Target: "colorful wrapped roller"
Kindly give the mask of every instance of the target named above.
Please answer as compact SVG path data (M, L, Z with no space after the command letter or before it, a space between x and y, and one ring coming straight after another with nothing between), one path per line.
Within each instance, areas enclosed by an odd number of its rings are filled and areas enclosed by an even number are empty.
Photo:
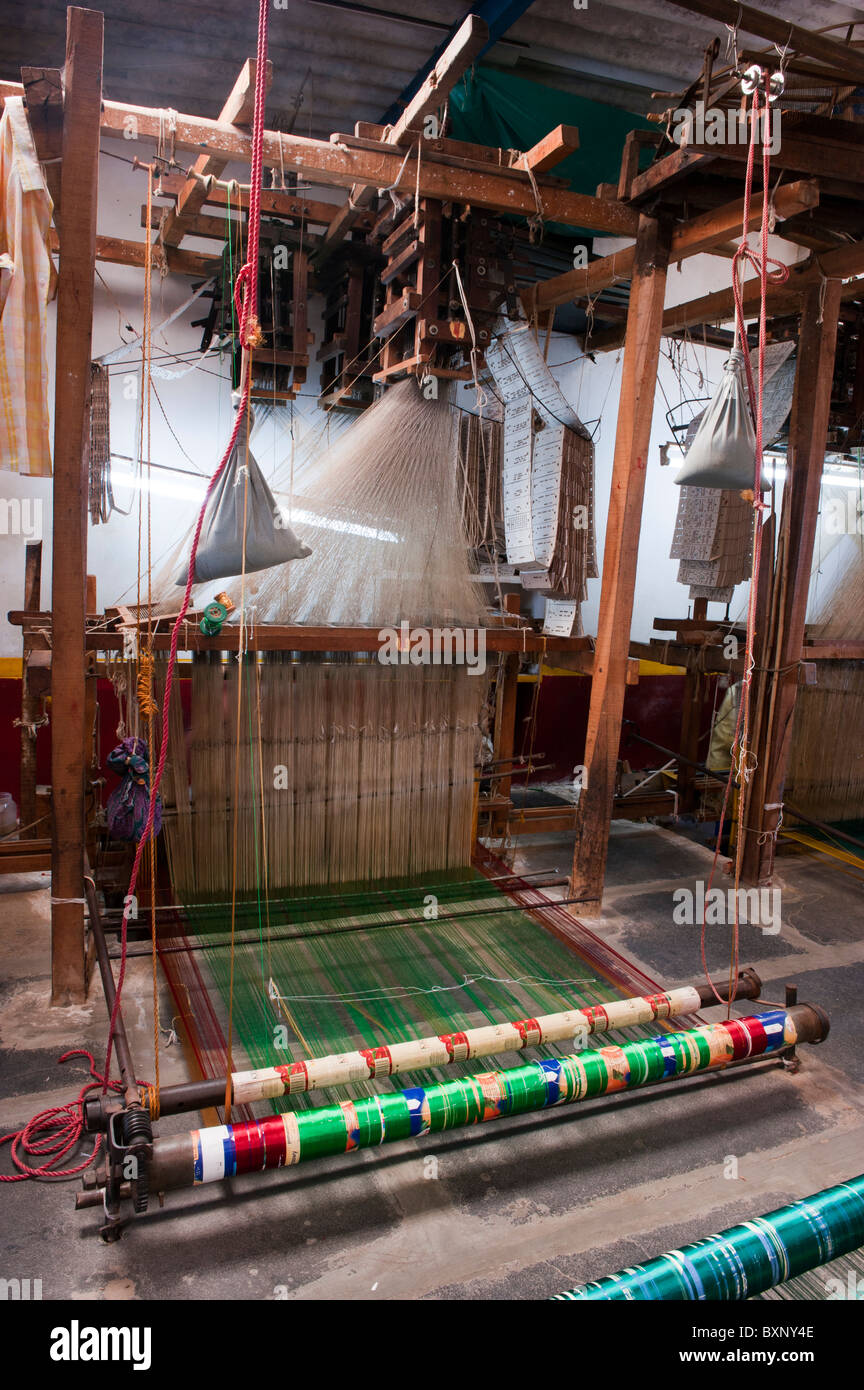
M351 1084L414 1070L446 1066L456 1062L570 1040L584 1041L588 1036L696 1012L701 1006L700 992L694 987L688 986L648 996L643 996L527 1019L306 1060L233 1074L233 1102L239 1105L332 1086Z
M864 1175L844 1183L656 1258L554 1296L554 1301L737 1301L753 1297L864 1245Z
M191 1157L194 1184L204 1183L239 1174L281 1166L568 1103L718 1067L737 1061L776 1052L797 1042L798 1034L792 1013L774 1009L758 1016L729 1020L678 1033L443 1082L424 1088L414 1088L249 1122L193 1131L189 1139L178 1136L181 1145L191 1142L180 1162L182 1169Z

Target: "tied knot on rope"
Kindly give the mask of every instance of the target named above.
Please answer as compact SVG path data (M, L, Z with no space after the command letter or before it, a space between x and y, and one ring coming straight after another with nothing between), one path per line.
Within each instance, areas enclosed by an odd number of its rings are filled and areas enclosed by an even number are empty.
M257 256L253 259L250 253L250 259L242 266L237 275L234 288L234 302L239 324L239 337L242 347L249 349L256 348L264 345L264 335L257 314L257 297L254 292L257 288Z

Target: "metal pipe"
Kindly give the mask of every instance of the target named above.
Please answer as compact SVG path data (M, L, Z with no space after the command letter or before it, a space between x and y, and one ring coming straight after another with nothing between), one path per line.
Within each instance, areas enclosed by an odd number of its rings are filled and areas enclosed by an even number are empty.
M116 988L101 920L94 880L87 865L84 881L91 927L109 1018L113 1012L116 995ZM132 1058L121 1007L117 1012L114 1030L114 1048L126 1098L127 1104L139 1103L139 1093L134 1065Z
M621 724L630 726L637 732L628 732L628 738L641 743L646 746L666 755L673 760L692 768L724 786L728 783L728 771L724 777L712 771L703 763L690 759L678 752L644 737L639 732L635 721L624 719Z
M405 927L433 928L436 923L460 922L465 918L488 917L518 910L527 911L578 904L590 900L589 894L577 897L567 897L534 903L508 904L490 909L467 909L456 914L439 913L437 917L429 920L422 917L396 918L384 921L353 923L311 932L270 933L269 940L273 942L305 941L341 934ZM228 948L232 945L232 938L227 933L224 940L193 941L178 945L160 947L160 952L169 953ZM233 945L257 944L260 939L258 932L250 932L234 934ZM531 885L526 890L514 885L510 891L515 892L535 891L540 886L553 886L570 882L563 878L544 885ZM127 946L127 956L150 955L152 947L146 946L138 950ZM119 959L119 953L114 952L111 959Z
M672 760L690 767L722 785L727 785L728 773L723 777L709 769L705 764L692 760L677 752L646 738L639 733L634 721L623 719L622 724L630 725L638 731L628 733L628 737L662 753L669 755ZM784 800L785 809L798 819L830 836L848 843L860 850L864 851L864 841L809 816L788 800Z
M825 823L808 816L797 807L784 798L785 809L798 819L832 837L846 842L854 846L858 849L864 851L864 841L856 838Z
M732 1065L736 1062L780 1054L797 1043L821 1041L828 1033L828 1019L820 1009L798 1004L789 1010L770 1010L758 1016L729 1020L682 1032L487 1073L304 1111L290 1111L257 1121L209 1128L154 1141L150 1172L150 1191L160 1192L179 1186L197 1185L248 1172L278 1167L555 1106Z
M546 887L559 885L569 882L569 878L556 877L548 878L549 874L558 875L557 868L512 873L469 880L462 884L426 885L418 886L417 891L424 894L435 893L442 896L458 887L475 888L485 883L517 885L511 891L520 891L517 884L530 879L542 880L531 887ZM105 929L106 919L113 919L107 923L111 931L115 929L114 918L118 926L122 921L123 908L107 908L99 915ZM283 903L293 908L316 900L298 898L290 899L271 899L271 912ZM157 913L182 913L184 909L181 904L156 904L155 909ZM231 908L231 901L206 903L208 910L217 907ZM318 900L322 902L334 902L333 898ZM377 895L383 898L388 896L385 891ZM375 894L368 894L366 898L372 898Z

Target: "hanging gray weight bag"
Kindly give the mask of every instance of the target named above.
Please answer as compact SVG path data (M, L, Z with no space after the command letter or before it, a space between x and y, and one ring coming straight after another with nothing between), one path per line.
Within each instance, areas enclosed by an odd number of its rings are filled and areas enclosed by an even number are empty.
M675 482L680 485L736 491L753 490L755 480L755 433L746 384L742 371L744 356L740 349L733 348L725 365L723 375L712 399L706 409Z
M245 570L247 574L311 555L311 549L300 542L281 514L279 507L252 453L247 448L247 431L252 429L252 413L243 421L231 454L207 504L196 558L194 579L196 583L238 575L244 570L244 517L245 521ZM176 580L177 586L185 586L188 575L188 559ZM248 490L244 471L248 467Z

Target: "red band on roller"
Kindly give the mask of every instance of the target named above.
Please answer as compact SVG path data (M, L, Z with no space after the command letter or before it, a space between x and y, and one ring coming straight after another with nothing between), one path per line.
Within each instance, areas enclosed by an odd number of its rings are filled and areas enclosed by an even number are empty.
M733 1041L733 1056L735 1060L750 1056L758 1056L765 1052L767 1044L767 1036L763 1026L756 1017L752 1017L746 1021L730 1019L723 1022Z
M609 1024L609 1019L605 1009L602 1005L598 1005L579 1011L584 1014L589 1024L589 1029L592 1033L596 1031L607 1031Z
M447 1049L449 1057L451 1061L456 1060L456 1052L458 1048L464 1048L464 1055L466 1059L470 1054L469 1041L464 1031L446 1035L439 1035L439 1039Z
M653 995L645 996L645 1000L651 1008L653 1017L656 1019L666 1018L670 1016L670 1000L668 994L664 993L659 993Z
M371 1080L382 1074L392 1074L393 1067L392 1058L389 1048L384 1046L371 1049L360 1049L359 1053L364 1059L369 1070ZM382 1061L387 1062L386 1073L377 1065Z
M282 1080L284 1092L288 1093L309 1090L309 1078L306 1063L301 1061L279 1066L275 1068ZM302 1084L298 1086L295 1080L300 1077Z
M531 1045L535 1045L542 1037L542 1031L537 1019L528 1019L513 1021L512 1025L521 1036L523 1048ZM537 1041L529 1040L529 1034L533 1034Z

